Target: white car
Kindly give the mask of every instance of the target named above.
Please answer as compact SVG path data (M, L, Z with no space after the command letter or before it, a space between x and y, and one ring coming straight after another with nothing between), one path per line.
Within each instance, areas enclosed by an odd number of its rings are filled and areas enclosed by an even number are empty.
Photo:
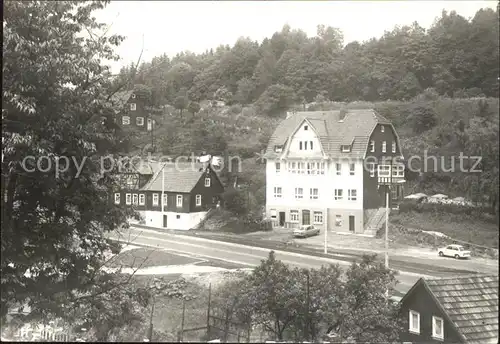
M320 229L316 228L312 225L302 225L302 226L293 230L293 237L304 238L321 234L320 233Z
M459 259L463 258L467 259L471 257L471 252L460 245L451 245L441 248L439 248L438 251L439 256L444 257L442 256L453 257Z

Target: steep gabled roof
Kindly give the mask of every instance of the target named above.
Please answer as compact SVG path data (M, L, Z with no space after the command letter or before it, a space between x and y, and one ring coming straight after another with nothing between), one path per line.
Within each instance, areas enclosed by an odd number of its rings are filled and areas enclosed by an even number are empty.
M448 319L454 326L467 343L498 343L498 299L499 275L478 275L437 279L427 279L421 278L410 290L400 302L404 302L417 286L423 284L433 297Z
M111 95L110 101L116 113L119 113L128 101L133 93L133 92L134 91L131 90L127 91L121 91L114 93L112 97Z
M164 163L153 176L149 182L141 189L145 191L157 191L161 192L163 187L162 180L162 174L164 177L164 190L171 192L189 193L199 181L205 170L203 164L195 162L172 162L170 163ZM163 170L166 172L163 174Z
M384 124L391 125L390 121L377 113L372 109L353 109L346 112L344 117L341 122L341 110L329 111L297 112L288 118L282 121L275 130L268 144L265 157L270 158L276 158L280 155L274 152L274 145L284 145L305 119L312 125L320 141L326 155L332 158L364 158L370 136L377 124ZM352 145L350 152L341 152L341 145Z

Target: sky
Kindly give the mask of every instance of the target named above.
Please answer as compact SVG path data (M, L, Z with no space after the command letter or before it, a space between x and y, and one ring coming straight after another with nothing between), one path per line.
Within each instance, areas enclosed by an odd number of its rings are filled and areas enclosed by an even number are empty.
M171 57L182 51L200 53L223 44L232 45L242 36L261 42L265 37L269 38L286 24L290 25L292 29L303 29L310 37L316 34L317 25L321 24L338 28L343 32L345 44L356 40L360 42L382 36L386 30L391 30L397 25L409 25L415 21L425 28L429 28L444 8L447 12L453 10L466 18L472 18L478 9L488 7L496 9L497 1L412 1L310 1L301 1L112 1L105 9L95 13L97 19L110 25L109 34L119 33L127 38L116 51L121 57L121 61L111 64L114 73L118 72L121 66L136 62L143 48L142 61L149 61L154 57L165 53Z

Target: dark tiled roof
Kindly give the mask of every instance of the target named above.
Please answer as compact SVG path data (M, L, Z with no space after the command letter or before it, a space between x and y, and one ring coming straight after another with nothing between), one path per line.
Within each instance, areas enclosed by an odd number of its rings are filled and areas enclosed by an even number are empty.
M110 100L113 107L117 113L121 111L130 98L133 92L133 91L129 90L131 91L121 91L114 93Z
M303 121L307 120L313 128L318 136L325 154L329 157L334 158L363 158L367 149L369 137L377 124L384 124L391 125L390 121L377 113L372 109L352 109L346 111L345 116L341 122L341 110L331 111L297 112L281 122L275 130L268 144L265 157L270 158L275 158L281 155L274 152L274 145L281 145L285 146L290 137ZM352 145L350 152L341 152L341 145Z
M163 170L165 170L164 177L164 191L187 193L191 192L191 191L200 179L204 171L202 163L178 162L173 162L171 163L165 163L161 169L160 167L151 179L142 189L146 191L162 191L162 180Z
M475 276L438 279L423 279L426 285L438 301L450 319L469 343L498 343L498 299L499 275L473 275Z

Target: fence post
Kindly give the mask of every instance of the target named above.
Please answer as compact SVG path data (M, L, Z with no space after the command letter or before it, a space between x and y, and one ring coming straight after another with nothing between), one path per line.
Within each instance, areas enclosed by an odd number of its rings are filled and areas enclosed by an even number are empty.
M179 341L182 342L183 340L184 327L185 313L185 298L183 298L182 309L181 327L180 336Z
M207 325L206 323L207 331L207 338L209 341L210 337L210 332L211 334L210 327L210 316L211 298L211 282L209 285L208 301L207 318Z

